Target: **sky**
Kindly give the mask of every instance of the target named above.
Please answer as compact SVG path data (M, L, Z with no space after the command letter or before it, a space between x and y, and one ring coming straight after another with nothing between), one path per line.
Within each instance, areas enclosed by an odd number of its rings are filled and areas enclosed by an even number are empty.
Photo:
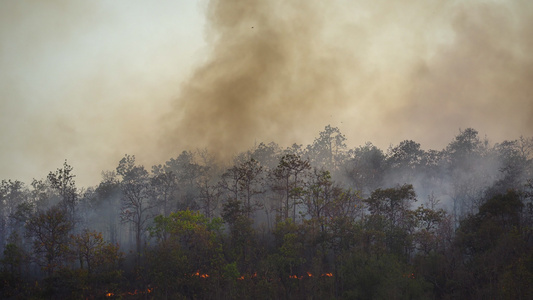
M113 170L125 154L135 155L147 168L176 156L184 150L205 148L225 159L260 142L276 142L285 147L293 143L309 144L327 124L336 125L345 135L351 148L369 141L383 149L407 139L416 140L425 149L443 149L461 130L472 126L494 143L533 135L533 7L532 1L460 0L359 0L269 0L132 1L126 0L80 1L60 0L42 1L2 0L0 7L0 179L15 179L30 183L33 178L40 179L61 166L65 160L73 166L79 186L98 185L102 170Z

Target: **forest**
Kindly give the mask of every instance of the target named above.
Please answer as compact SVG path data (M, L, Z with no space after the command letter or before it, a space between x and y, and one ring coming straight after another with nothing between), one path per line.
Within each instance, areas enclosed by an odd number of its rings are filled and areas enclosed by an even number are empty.
M492 142L472 128L461 130L442 150L424 150L417 141L407 140L383 150L369 143L348 149L346 138L337 127L327 125L309 145L294 145L284 148L275 143L259 143L249 150L236 154L230 162L220 162L212 149L177 151L177 156L150 168L138 163L134 155L127 154L102 174L99 184L92 187L77 187L75 169L66 161L43 178L27 183L11 179L2 180L0 187L0 299L411 299L533 299L533 137Z

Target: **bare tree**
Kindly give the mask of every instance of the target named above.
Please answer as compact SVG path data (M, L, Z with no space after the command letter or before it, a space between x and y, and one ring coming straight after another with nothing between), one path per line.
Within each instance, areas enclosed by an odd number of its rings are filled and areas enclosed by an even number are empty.
M150 196L152 195L151 190L150 178L148 173L142 165L135 165L135 156L126 155L119 163L116 173L122 176L121 188L122 192L122 203L120 215L123 222L132 224L134 230L137 255L139 259L142 249L142 243L144 235L148 225L148 222L152 216L151 211L154 206Z
M299 155L291 154L287 154L281 158L278 165L270 174L272 188L277 191L284 194L283 200L279 205L279 212L286 220L289 216L290 207L292 204L293 212L293 221L296 217L296 213L297 199L299 199L302 193L305 174L311 168L308 160L302 160Z

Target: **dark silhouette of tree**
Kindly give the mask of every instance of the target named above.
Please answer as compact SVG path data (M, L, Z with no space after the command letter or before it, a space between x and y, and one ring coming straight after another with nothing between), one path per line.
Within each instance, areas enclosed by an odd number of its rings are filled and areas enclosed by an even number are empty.
M66 211L68 217L75 221L76 221L76 205L77 205L79 196L76 188L74 179L76 176L72 173L73 167L68 164L66 160L64 161L63 168L58 169L54 172L50 172L47 177L47 178L50 183L51 188L58 192L60 199L60 207Z
M287 154L281 158L276 168L271 171L270 176L272 189L284 194L283 201L279 203L278 212L285 219L289 218L289 214L291 206L293 210L292 219L296 221L296 207L300 198L303 194L303 190L306 174L311 168L308 160L303 160L298 156L294 154Z
M58 268L65 264L68 251L69 234L73 227L73 223L64 210L57 206L55 206L45 211L37 212L34 216L30 218L26 224L26 232L29 237L33 239L33 251L36 261L46 273L48 277L52 276Z
M152 216L151 211L154 206L151 200L152 193L149 174L143 166L135 165L135 156L126 155L119 163L116 173L123 177L120 184L122 192L122 203L120 215L123 222L132 224L135 236L136 252L139 261L142 250L142 246L146 229Z
M376 189L365 202L371 214L371 221L382 223L382 229L385 235L385 246L393 253L403 255L409 254L411 247L411 242L408 238L408 233L412 224L409 217L412 204L417 201L413 186L409 184L406 184L395 188L383 189Z
M27 193L23 183L17 180L14 181L10 180L2 180L0 184L0 249L3 249L6 241L12 233L17 231L15 224L13 224L13 217L17 210L17 207L26 201Z
M306 148L306 154L309 158L311 165L319 168L323 168L332 172L338 171L341 164L343 162L346 150L345 137L340 131L339 128L327 125L324 130L319 133L319 137L316 138L313 143Z
M229 198L234 199L242 203L244 211L249 218L256 208L262 205L261 203L254 203L253 200L254 196L264 193L264 188L261 183L263 179L263 168L254 158L241 163L229 169L222 175L222 179L220 183L221 187L230 193Z
M348 152L348 159L345 167L346 173L350 183L355 189L367 194L376 189L382 186L385 169L385 153L371 143L369 142L364 145L349 151Z

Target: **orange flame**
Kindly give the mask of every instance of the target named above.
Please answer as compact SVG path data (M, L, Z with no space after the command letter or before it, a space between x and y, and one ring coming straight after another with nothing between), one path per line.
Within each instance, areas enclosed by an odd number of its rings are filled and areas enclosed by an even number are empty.
M121 294L118 295L120 296L128 295L132 296L140 294L150 293L153 292L154 288L147 288L146 292L135 289L133 292L125 292ZM108 293L104 295L107 297L111 297L115 296L115 294L110 292L108 292Z
M313 277L312 273L308 272L306 272L308 276L309 277Z

